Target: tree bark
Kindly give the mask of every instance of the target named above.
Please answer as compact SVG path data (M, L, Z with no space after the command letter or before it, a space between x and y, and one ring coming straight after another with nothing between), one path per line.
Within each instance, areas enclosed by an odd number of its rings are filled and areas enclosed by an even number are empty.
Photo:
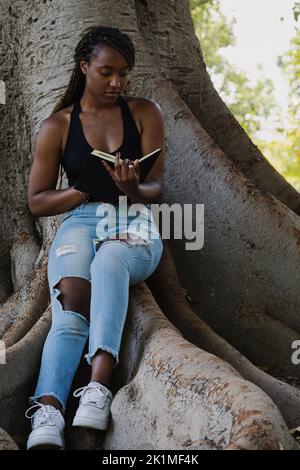
M202 250L185 250L186 239L172 240L166 244L164 257L156 273L148 282L152 294L144 283L131 289L130 302L119 367L114 376L114 385L117 391L112 408L114 425L103 438L87 432L79 440L74 432L69 435L69 448L175 448L179 449L230 448L295 448L295 442L288 432L288 427L297 427L300 416L299 391L261 371L254 364L279 370L287 375L299 376L298 368L291 363L291 342L299 337L299 206L299 196L271 167L238 125L214 89L207 74L188 9L188 1L83 1L67 0L63 2L30 0L26 2L3 0L0 18L0 79L6 80L7 104L2 107L0 133L0 183L1 198L0 255L3 262L0 272L0 334L7 347L6 364L0 364L0 424L20 446L24 447L28 426L23 417L37 377L41 352L50 324L50 311L46 272L49 247L59 223L60 217L33 219L27 205L27 185L35 138L42 120L49 115L66 84L72 67L73 48L84 28L92 24L115 25L130 35L136 47L136 63L128 92L133 95L151 97L160 104L165 117L167 157L164 190L161 201L170 204L204 204L205 240ZM79 381L84 369L83 365L78 372ZM137 432L141 424L144 433Z

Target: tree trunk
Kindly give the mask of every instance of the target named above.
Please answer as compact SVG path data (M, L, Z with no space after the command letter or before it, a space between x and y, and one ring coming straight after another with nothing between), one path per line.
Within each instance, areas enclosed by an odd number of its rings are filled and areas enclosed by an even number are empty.
M117 391L112 408L114 425L104 437L91 433L69 432L69 448L155 448L159 449L295 448L296 444L287 429L300 423L300 392L295 388L274 378L257 368L254 364L291 376L299 376L299 369L291 363L292 341L299 338L299 265L300 203L298 193L269 165L237 123L214 89L207 73L193 28L188 1L83 1L66 0L62 2L30 0L26 2L4 0L1 5L0 28L0 78L6 82L7 100L0 117L1 182L0 271L0 332L7 348L5 364L0 365L0 424L22 448L29 428L23 417L37 377L42 347L50 325L50 312L46 272L48 250L60 220L57 216L34 220L27 206L27 185L35 138L42 120L48 116L67 83L72 66L73 48L83 29L92 24L115 25L130 35L136 47L136 62L128 94L153 98L161 105L165 118L167 155L164 191L160 201L170 204L204 204L205 241L202 250L185 250L186 239L173 239L166 243L164 256L157 271L147 282L152 291L144 283L130 290L130 303L122 345L120 363L114 374L114 386ZM87 372L83 364L78 370L77 381Z

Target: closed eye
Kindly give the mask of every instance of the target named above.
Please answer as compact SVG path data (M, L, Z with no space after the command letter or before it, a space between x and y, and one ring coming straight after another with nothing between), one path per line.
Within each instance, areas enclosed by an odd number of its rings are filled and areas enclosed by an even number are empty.
M105 74L101 72L100 73L101 75L105 77L108 77L110 74L111 73ZM120 76L120 77L124 78L129 75L128 74L128 73L125 74L121 75Z

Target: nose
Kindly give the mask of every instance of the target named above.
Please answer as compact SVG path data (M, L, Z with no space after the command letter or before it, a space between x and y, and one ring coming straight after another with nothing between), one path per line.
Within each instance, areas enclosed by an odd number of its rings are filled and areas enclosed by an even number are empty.
M119 76L118 76L111 78L110 84L111 86L116 88L119 89L121 84L121 82Z

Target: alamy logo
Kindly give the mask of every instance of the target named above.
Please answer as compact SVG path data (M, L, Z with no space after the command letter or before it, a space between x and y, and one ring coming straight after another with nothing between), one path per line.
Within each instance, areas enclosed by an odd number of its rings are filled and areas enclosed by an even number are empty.
M127 206L127 196L119 196L119 206L107 203L99 204L96 214L100 219L97 225L96 232L98 237L103 240L107 237L106 233L110 232L110 238L116 237L116 226L119 225L120 232L125 236L129 234L135 237L139 236L148 241L159 237L161 232L161 239L168 239L172 238L190 240L185 245L186 250L199 250L203 247L204 241L204 204L185 204L181 205L177 203L170 205L165 203L161 204L147 204L137 203ZM173 230L171 235L171 226Z
M4 341L0 340L0 365L6 364L6 347Z
M5 99L5 85L4 81L0 80L0 104L5 104L6 100Z
M293 340L292 346L291 344L292 349L296 349L293 353L291 359L292 363L295 365L299 365L300 363L300 340L295 340L294 342Z

